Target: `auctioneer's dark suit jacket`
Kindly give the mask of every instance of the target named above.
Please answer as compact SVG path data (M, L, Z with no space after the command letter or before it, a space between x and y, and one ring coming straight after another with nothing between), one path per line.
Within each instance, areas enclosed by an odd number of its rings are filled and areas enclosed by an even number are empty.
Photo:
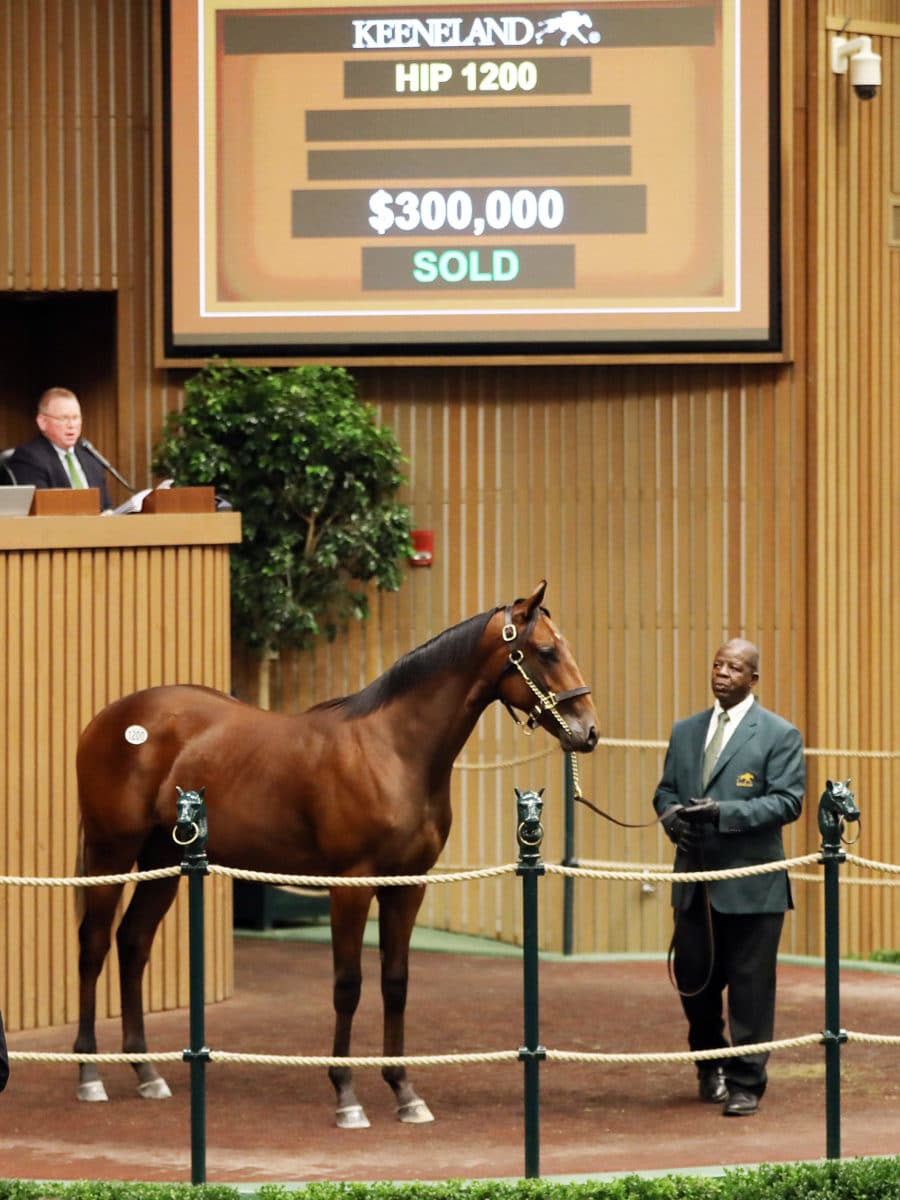
M71 480L53 444L41 434L17 448L8 463L18 484L33 484L40 489L71 487ZM89 486L99 488L101 509L112 508L106 485L104 468L81 445L75 445L75 453Z
M705 739L713 709L706 709L674 724L662 776L653 800L658 814L675 804L689 805L693 798L707 797L719 803L718 829L702 824L700 846L688 853L678 848L675 860L675 871L717 870L784 860L782 827L800 817L806 781L802 742L799 730L755 701L722 750L705 791L700 783ZM775 871L764 874L709 883L711 906L724 913L778 913L794 907L787 872ZM674 909L687 909L697 884L674 884L671 890Z

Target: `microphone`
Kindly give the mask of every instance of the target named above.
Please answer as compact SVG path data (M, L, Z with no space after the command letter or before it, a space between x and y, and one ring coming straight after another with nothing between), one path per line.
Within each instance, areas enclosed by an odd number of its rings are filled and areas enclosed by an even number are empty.
M90 454L94 457L97 462L114 476L114 478L133 494L136 489L125 480L122 476L109 462L93 445L88 439L82 437L79 444Z

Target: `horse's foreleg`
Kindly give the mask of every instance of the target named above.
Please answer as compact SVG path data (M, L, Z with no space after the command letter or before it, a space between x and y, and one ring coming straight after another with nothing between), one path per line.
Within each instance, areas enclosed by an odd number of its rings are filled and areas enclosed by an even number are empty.
M386 1057L401 1057L404 1053L404 1025L408 980L409 945L416 916L425 892L424 886L379 889L379 934L381 957L381 984L384 1014L384 1031L383 1052ZM407 1123L428 1123L434 1119L426 1103L418 1096L408 1080L405 1067L383 1067L383 1077L396 1096L398 1120Z
M112 921L122 888L121 884L84 888L79 898L85 910L79 925L79 1022L73 1052L79 1054L97 1054L97 1046L95 1029L97 981L110 946ZM81 1063L79 1067L78 1099L82 1101L107 1101L107 1095L97 1067L91 1063Z
M373 893L369 888L338 887L332 890L330 907L334 977L333 1002L335 1013L335 1028L332 1055L349 1056L353 1020L361 994L361 954L365 925ZM367 1128L369 1122L355 1092L350 1067L331 1067L328 1073L336 1094L336 1124L341 1128Z
M178 888L179 876L140 882L117 931L122 1011L123 1053L146 1053L142 991L142 981L157 928L171 905ZM166 1082L151 1062L132 1063L138 1078L138 1092L145 1099L165 1099L172 1095Z

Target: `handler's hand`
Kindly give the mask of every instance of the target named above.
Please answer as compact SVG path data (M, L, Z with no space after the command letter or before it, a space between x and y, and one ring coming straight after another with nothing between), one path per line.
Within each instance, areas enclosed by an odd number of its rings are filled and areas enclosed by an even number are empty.
M687 822L684 818L686 811L685 806L675 805L667 809L661 817L661 823L669 839L679 848L688 853L699 844L701 837L699 829Z
M710 824L717 827L719 819L719 803L710 799L695 799L691 804L683 807L680 814L681 819L688 823L692 827L697 827L703 824Z

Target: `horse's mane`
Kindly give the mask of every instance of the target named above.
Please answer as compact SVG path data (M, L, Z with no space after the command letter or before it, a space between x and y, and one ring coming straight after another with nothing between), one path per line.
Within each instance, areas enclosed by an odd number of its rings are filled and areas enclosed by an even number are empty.
M425 643L403 655L384 673L360 691L352 695L328 700L313 707L316 709L341 708L346 716L364 716L410 690L441 669L454 667L471 655L480 640L489 621L500 608L496 608L469 618L435 636Z

